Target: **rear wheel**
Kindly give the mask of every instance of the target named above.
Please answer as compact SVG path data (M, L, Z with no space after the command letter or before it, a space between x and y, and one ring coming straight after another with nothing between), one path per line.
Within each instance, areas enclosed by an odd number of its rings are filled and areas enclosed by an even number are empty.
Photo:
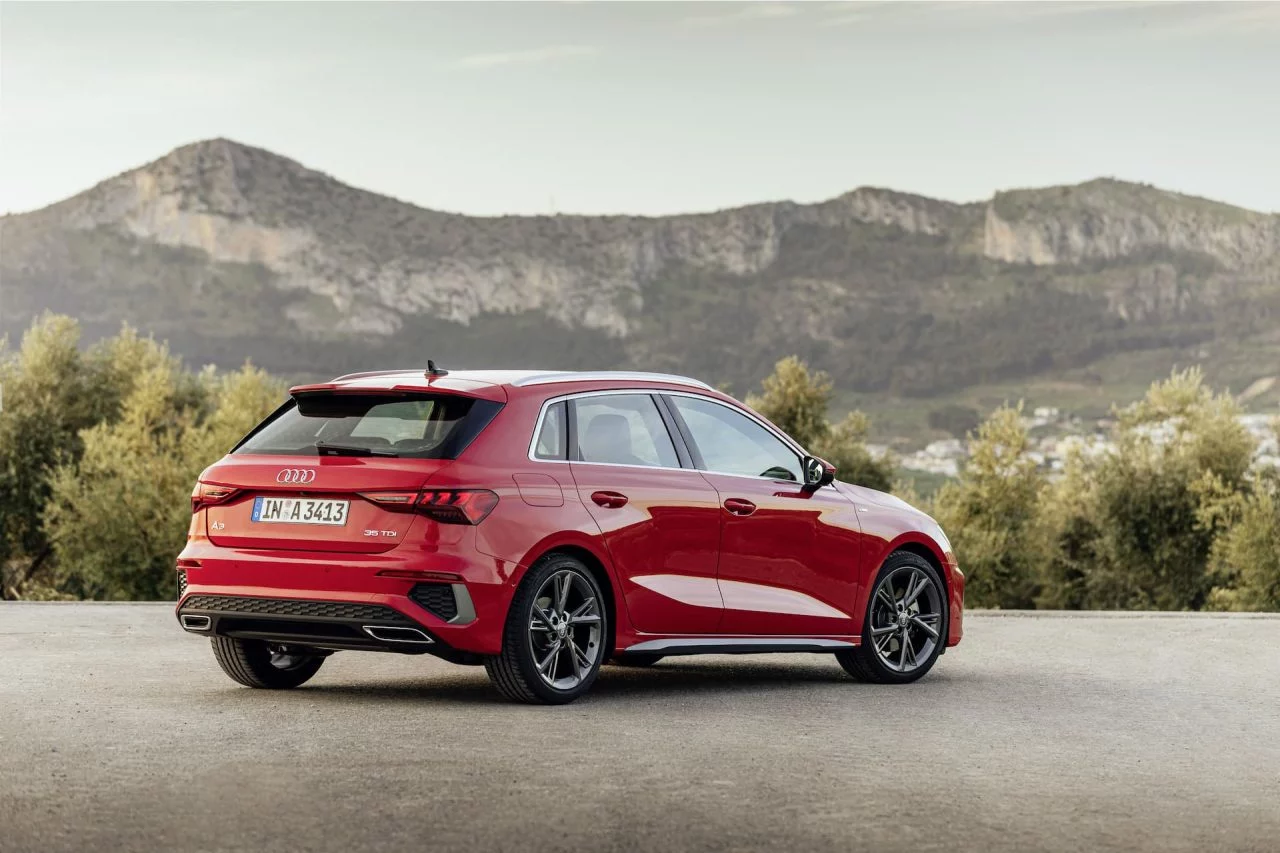
M544 704L564 704L572 701L587 691L595 679L604 656L608 628L603 596L592 574L581 561L567 555L555 554L542 559L531 568L517 590L508 615L501 654L486 659L485 666L492 682L504 696L515 701Z
M656 654L634 653L618 653L613 656L611 663L619 666L640 668L652 666L663 659L664 655Z
M310 650L257 640L249 640L215 636L211 638L214 654L223 671L235 681L250 687L270 689L287 689L299 686L313 677L324 661L324 656L309 653Z
M930 670L945 645L947 633L947 599L944 586L935 569L924 558L909 552L897 552L888 557L877 576L868 603L860 647L839 652L835 656L846 671L857 680L876 683L902 684L917 680Z

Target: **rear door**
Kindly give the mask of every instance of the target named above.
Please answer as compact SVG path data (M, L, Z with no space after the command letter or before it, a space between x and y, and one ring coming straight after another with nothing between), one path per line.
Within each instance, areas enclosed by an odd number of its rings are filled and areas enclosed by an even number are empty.
M450 463L501 407L496 402L452 394L328 392L301 396L254 431L233 452L203 474L195 498L206 491L205 522L208 538L215 544L229 547L374 553L392 549L408 536L412 525L428 523L414 513L401 511L406 501L420 491L434 473Z
M666 397L708 482L717 489L722 527L718 579L725 610L720 633L811 636L849 635L853 633L861 534L852 502L831 486L811 491L802 488L801 453L743 410L703 397L673 394Z
M718 494L693 467L682 467L681 454L654 397L649 392L608 392L581 395L568 401L570 466L577 493L599 526L621 582L628 612L636 629L644 633L701 634L716 632L723 612L715 573L720 532Z

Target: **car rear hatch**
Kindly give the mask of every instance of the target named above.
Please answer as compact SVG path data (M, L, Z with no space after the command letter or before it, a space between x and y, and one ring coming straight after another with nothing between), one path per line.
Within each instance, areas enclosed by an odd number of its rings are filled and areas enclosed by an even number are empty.
M376 553L390 550L407 538L414 525L432 523L411 508L426 496L424 488L436 472L449 465L501 408L494 385L485 397L453 390L323 386L295 387L292 400L255 429L228 456L204 472L192 496L194 510L203 510L206 535L215 545L241 548Z

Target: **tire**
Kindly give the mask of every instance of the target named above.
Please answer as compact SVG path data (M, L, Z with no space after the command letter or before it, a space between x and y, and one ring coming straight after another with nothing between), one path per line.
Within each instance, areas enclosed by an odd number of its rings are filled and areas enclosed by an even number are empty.
M916 681L930 670L945 646L948 633L949 604L944 586L936 570L922 557L910 552L895 552L889 556L877 574L869 594L860 647L837 652L835 657L850 676L859 681L883 684L903 684ZM907 608L899 606L909 595L913 597ZM936 638L929 635L928 628L937 632ZM923 657L918 653L928 647Z
M265 641L239 639L215 636L210 639L215 657L224 672L235 681L250 687L266 689L290 689L302 685L315 675L324 661L324 656L301 653L284 654L278 651L289 647L276 646L276 651Z
M533 704L567 704L587 692L595 680L605 656L609 628L604 596L590 570L578 559L562 554L551 554L534 563L521 582L512 601L504 628L502 653L485 659L486 670L495 687L509 700ZM570 585L567 594L562 583Z
M660 654L630 653L622 653L614 655L610 662L614 665L628 667L639 668L652 666L662 660L664 656Z

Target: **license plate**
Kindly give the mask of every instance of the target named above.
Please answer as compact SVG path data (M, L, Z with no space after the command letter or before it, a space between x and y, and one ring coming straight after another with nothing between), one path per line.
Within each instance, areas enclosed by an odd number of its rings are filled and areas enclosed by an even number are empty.
M348 515L349 501L320 499L257 497L254 502L251 519L254 522L268 522L341 526L345 524Z

